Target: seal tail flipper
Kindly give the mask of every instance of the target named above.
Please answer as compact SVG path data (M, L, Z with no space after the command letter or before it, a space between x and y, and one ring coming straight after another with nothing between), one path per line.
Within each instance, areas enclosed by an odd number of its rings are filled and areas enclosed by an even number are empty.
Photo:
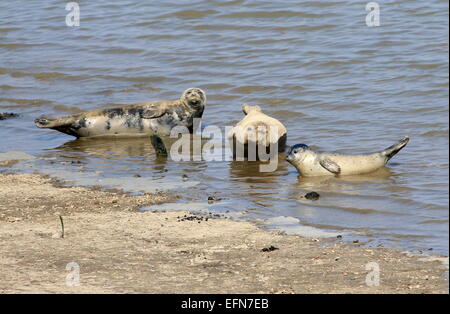
M409 141L409 137L407 136L404 137L404 138L397 143L387 148L383 151L382 150L381 154L386 157L386 162L388 161L394 156L403 148L406 146Z

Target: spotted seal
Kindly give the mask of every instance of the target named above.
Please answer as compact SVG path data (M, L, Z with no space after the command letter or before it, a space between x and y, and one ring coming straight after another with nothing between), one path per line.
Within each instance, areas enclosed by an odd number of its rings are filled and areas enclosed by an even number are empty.
M342 175L353 175L370 173L382 167L405 146L409 141L409 137L407 136L397 143L380 152L365 154L354 155L324 152L316 152L312 150L305 144L297 144L291 147L286 159L290 163L299 171L302 176Z
M54 119L45 117L36 118L35 123L38 128L48 128L77 137L126 136L142 136L156 133L160 135L169 135L172 128L176 126L185 126L193 133L193 122L194 118L201 118L205 107L206 99L205 93L200 88L190 88L184 91L180 99L172 101L167 100L146 102L112 108L88 111L78 114Z

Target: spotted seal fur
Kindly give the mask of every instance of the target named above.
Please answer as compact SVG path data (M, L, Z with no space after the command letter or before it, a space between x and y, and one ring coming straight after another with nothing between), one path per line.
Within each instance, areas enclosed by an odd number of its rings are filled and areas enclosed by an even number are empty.
M157 134L166 136L170 134L171 129L176 126L185 126L193 133L193 123L194 118L201 118L206 104L206 95L200 88L190 88L184 91L180 99L172 101L168 100L145 102L119 107L105 109L86 111L82 113L59 118L40 117L35 120L36 126L40 128L48 128L56 130L63 133L77 137L128 136L144 136L153 134Z

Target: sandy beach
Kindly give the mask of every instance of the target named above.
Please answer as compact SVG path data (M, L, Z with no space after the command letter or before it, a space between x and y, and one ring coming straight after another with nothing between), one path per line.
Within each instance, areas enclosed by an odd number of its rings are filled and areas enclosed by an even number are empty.
M162 193L131 196L119 191L106 191L81 187L66 187L51 179L37 174L0 174L0 293L448 293L448 282L445 278L446 268L439 261L384 248L366 248L361 244L345 244L335 239L319 240L281 234L276 231L265 231L250 223L208 216L197 216L187 212L138 212L140 206L174 201L177 196ZM367 263L376 263L379 267L379 286L370 286L372 269L366 270ZM64 236L61 227L60 215L64 224Z

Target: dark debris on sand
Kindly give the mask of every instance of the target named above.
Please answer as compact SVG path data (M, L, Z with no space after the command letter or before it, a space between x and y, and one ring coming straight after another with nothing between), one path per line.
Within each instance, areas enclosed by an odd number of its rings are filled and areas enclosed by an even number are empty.
M209 213L206 215L196 214L180 216L177 216L177 220L178 222L189 221L198 221L198 223L201 223L203 221L207 221L210 219L216 219L225 218L225 216L220 214Z
M187 215L182 216L184 217L179 216L177 217L178 221L177 219L178 222L187 221L198 221L199 223L204 220L207 221L206 217L194 215L189 216Z
M277 250L279 250L279 248L275 247L272 245L269 247L268 247L261 249L261 252L271 252Z

